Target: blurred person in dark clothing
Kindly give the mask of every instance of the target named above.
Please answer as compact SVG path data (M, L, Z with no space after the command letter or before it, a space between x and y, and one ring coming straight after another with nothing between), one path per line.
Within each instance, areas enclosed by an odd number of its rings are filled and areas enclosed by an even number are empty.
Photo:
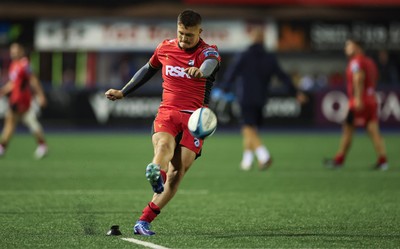
M379 73L378 83L382 85L386 85L395 86L395 85L400 86L398 71L396 65L390 58L387 50L381 50L378 52L377 65Z
M236 82L236 96L241 109L242 126L241 130L243 138L243 155L240 167L244 170L250 170L253 164L255 154L258 161L258 165L261 170L266 169L272 164L271 156L269 151L262 141L257 129L261 126L263 117L263 108L266 102L272 77L276 75L283 84L287 87L287 91L291 94L296 94L297 90L293 84L291 79L281 68L274 53L267 52L264 46L264 33L262 27L256 26L251 29L250 36L252 43L245 51L240 54L227 70L222 81L213 92L214 99L221 98L228 95L231 96L231 92ZM301 101L305 101L305 95L299 93L297 98Z

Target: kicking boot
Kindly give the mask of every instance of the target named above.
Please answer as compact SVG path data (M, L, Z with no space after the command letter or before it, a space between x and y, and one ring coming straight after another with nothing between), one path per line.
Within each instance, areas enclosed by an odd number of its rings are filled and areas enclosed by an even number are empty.
M146 177L147 179L150 183L152 187L154 192L159 194L163 192L164 190L164 180L160 172L160 166L156 164L152 163L150 163L146 168Z
M134 230L134 234L148 236L154 235L156 233L150 230L150 223L145 221L138 220L135 225L133 229Z
M343 167L343 164L341 163L336 162L334 159L325 159L323 160L323 164L326 168L335 169L339 169Z

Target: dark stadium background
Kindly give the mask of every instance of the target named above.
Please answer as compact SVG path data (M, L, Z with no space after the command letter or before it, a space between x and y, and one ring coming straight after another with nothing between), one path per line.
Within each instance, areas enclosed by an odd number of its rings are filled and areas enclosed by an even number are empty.
M269 22L274 24L278 33L276 40L277 46L272 49L276 52L283 67L308 94L311 100L301 108L288 96L278 82L273 83L272 96L266 106L265 117L267 121L265 127L276 128L339 128L339 116L338 110L344 105L338 100L344 89L344 70L346 61L340 41L343 37L335 38L335 29L347 29L367 38L367 53L377 59L379 49L387 49L398 74L400 70L400 19L398 15L400 8L400 1L386 0L353 1L335 0L320 1L306 0L302 1L292 0L279 1L273 0L230 1L222 0L210 1L204 0L168 1L88 1L12 0L2 0L0 4L0 83L4 83L7 78L8 54L8 46L13 40L23 42L29 49L34 69L38 74L45 88L49 101L48 107L42 111L41 120L47 128L96 128L119 127L140 128L147 127L151 121L159 100L161 79L159 75L134 95L138 98L129 99L122 104L113 105L102 102L101 93L110 87L121 87L130 77L151 55L152 50L62 49L39 49L35 46L36 26L40 21L61 22L66 33L72 22L83 20L111 20L157 22L174 22L177 14L185 8L193 8L201 13L205 21L226 20L234 25L237 20L246 24ZM378 88L381 101L382 128L395 129L400 127L400 82L388 84L380 84ZM211 103L220 116L220 127L237 127L237 110L236 104ZM217 81L221 78L230 61L239 50L226 50L220 45L223 62ZM1 101L0 120L4 114L4 102ZM330 110L323 109L327 102L331 106ZM84 58L86 66L79 66ZM84 71L85 79L79 77ZM329 44L329 39L338 41Z
M376 58L379 49L387 49L398 74L400 70L400 0L183 0L179 1L87 0L0 0L0 85L7 81L8 45L17 40L28 46L33 67L44 85L49 104L41 113L40 119L44 126L50 153L41 161L32 157L36 144L26 127L20 126L0 163L0 248L143 248L138 242L151 242L160 248L400 248L400 82L383 82L377 87L381 102L380 115L390 168L384 172L371 170L376 158L371 140L361 129L355 135L352 148L342 169L332 170L323 167L323 159L333 156L339 143L341 110L346 103L343 75L347 60L343 53L344 34L357 34L366 42L368 54ZM217 132L206 141L202 153L185 177L176 196L152 225L158 235L147 238L133 235L132 227L153 193L143 173L153 155L150 133L152 120L160 100L160 74L136 93L134 98L116 102L106 101L104 91L110 87L120 87L150 56L155 42L167 35L174 36L176 15L185 8L193 8L202 14L206 31L220 38L219 46L222 59L222 66L218 81L243 42L248 24L268 24L269 48L276 52L283 67L308 94L310 101L302 108L289 96L278 82L274 82L271 97L265 108L265 121L261 135L273 158L273 166L265 172L255 167L248 172L241 171L242 140L237 119L237 106L214 101L211 106L217 111L219 122ZM112 225L119 225L123 236L105 236ZM0 128L7 108L6 98L0 98ZM127 34L129 42L120 47L114 44L106 49L105 42L122 40ZM110 36L103 40L91 33L102 26ZM154 37L136 36L137 26L153 33ZM84 44L79 38L99 48L76 49ZM137 238L137 242L130 243L120 238ZM40 48L34 41L40 38Z

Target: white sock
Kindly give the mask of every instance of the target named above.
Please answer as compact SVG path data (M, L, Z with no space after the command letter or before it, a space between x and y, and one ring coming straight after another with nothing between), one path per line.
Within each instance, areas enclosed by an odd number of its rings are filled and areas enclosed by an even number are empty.
M250 169L252 165L254 157L253 152L250 150L246 150L243 152L243 156L241 164L242 169L247 170L245 169Z
M262 145L257 148L256 147L255 153L260 164L265 164L270 158L270 154L267 148L263 145Z

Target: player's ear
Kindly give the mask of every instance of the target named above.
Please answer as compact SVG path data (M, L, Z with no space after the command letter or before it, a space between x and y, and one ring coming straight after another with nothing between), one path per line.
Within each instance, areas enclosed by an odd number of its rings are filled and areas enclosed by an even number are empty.
M201 34L203 30L201 27L199 30L199 34Z

